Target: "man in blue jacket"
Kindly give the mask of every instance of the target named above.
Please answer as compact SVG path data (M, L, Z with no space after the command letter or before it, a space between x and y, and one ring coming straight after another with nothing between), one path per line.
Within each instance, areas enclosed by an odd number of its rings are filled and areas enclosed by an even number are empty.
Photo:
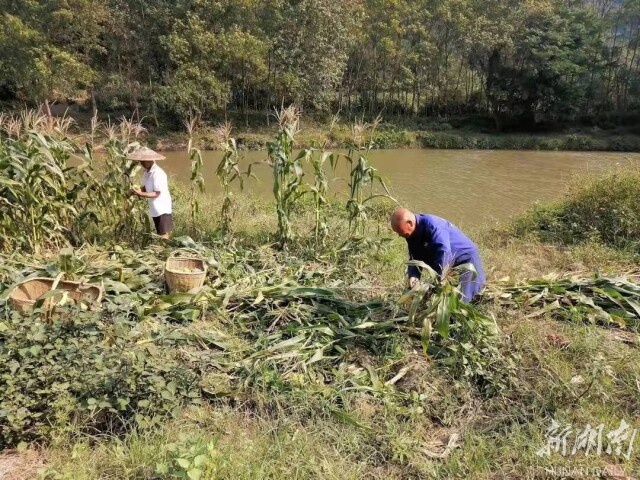
M472 272L466 271L461 274L460 283L464 301L469 302L477 295L484 286L485 276L477 246L456 227L446 220L433 215L415 214L407 209L402 208L396 210L391 217L391 227L399 235L406 239L408 246L410 259L423 261L440 275L446 266L456 266L468 263L474 264L477 274L475 278ZM408 266L408 282L409 288L413 288L421 276L420 269L415 266Z

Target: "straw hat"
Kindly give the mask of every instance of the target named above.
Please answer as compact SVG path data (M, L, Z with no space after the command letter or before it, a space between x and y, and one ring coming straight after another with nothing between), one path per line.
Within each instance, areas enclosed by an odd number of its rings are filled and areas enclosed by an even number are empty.
M133 152L127 156L127 159L134 161L157 161L166 159L165 157L147 147L141 147Z

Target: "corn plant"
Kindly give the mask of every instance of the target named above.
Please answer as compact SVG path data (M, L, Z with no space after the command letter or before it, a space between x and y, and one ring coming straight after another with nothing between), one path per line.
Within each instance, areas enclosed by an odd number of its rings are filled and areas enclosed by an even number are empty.
M98 119L97 114L97 110L96 110L90 121L90 131L89 144L92 149L95 145L95 141L96 133L98 130L100 126L100 122Z
M203 161L201 151L194 146L194 134L200 119L198 116L192 116L184 122L186 128L189 136L187 148L188 153L191 164L191 197L190 201L191 207L191 214L192 230L196 232L196 217L200 210L197 194L205 192L205 184L202 172L203 168Z
M99 165L95 161L91 145L85 146L84 157L91 167L98 166L95 172L90 172L92 196L89 208L81 215L77 234L87 235L89 239L111 237L123 242L141 242L144 246L148 240L151 229L150 221L144 204L131 197L130 192L135 177L140 168L139 163L127 160L126 156L140 146L136 138L144 128L124 119L118 124L107 123L103 128L107 139L105 145L106 155Z
M22 123L20 119L12 116L8 116L3 122L2 128L6 135L17 138L21 136L22 128Z
M58 260L58 267L61 273L63 273L67 280L72 280L76 279L82 271L86 268L86 264L81 257L75 255L73 248L65 248L60 250Z
M24 139L8 138L0 140L0 247L4 250L18 248L37 253L43 246L54 247L66 243L70 229L79 214L75 204L81 192L86 186L83 175L83 165L76 167L67 166L73 149L73 144L67 140L58 140L32 130Z
M38 110L30 109L24 109L18 115L2 114L0 121L0 130L4 131L6 135L16 138L23 138L29 135L30 132L36 132L57 140L68 140L70 130L75 121L66 115L56 117L49 115L43 105Z
M231 188L232 183L238 179L241 191L244 188L243 175L239 168L239 158L235 139L231 137L232 125L228 122L216 126L215 133L219 144L223 150L223 156L217 168L216 173L218 179L223 190L223 200L221 210L221 223L222 231L226 233L231 230L233 203ZM250 176L250 169L248 173Z
M349 233L351 238L364 236L368 210L369 210L367 203L377 197L383 197L393 199L383 179L369 163L368 156L373 144L370 137L366 138L368 132L372 135L380 121L379 116L372 125L360 122L356 123L353 128L353 143L344 157L349 167L349 179L348 183L349 195L346 205L349 221ZM374 188L376 182L384 189L385 194L374 194ZM370 192L366 191L368 186Z
M325 166L327 159L332 169L335 169L338 156L325 150L330 141L330 137L333 130L339 119L339 114L335 114L332 118L329 129L320 150L312 150L306 155L313 169L314 183L308 188L313 197L315 218L314 227L314 236L316 249L323 245L328 233L328 229L326 221L326 208L328 200L329 183Z
M67 138L72 126L75 122L72 117L68 117L66 114L59 117L54 117L47 115L40 128L40 131L47 134L52 137L60 139Z
M142 127L141 121L134 121L133 118L129 119L123 116L119 120L118 126L119 134L119 139L122 144L128 145L138 141L139 137L146 132L146 128Z
M141 126L128 121L123 125L107 125L107 153L97 172L91 143L85 145L83 155L78 155L80 148L66 136L72 122L65 117L52 118L32 110L26 110L16 117L4 116L1 123L6 135L0 142L0 217L1 249L20 247L35 252L44 247L59 247L69 242L77 243L98 238L116 238L121 241L140 241L141 234L149 231L149 220L141 204L129 198L130 178L138 165L125 159L126 154L136 147L137 143L126 143L120 135L132 140L144 130ZM69 162L72 156L77 157L74 165ZM91 128L97 129L97 121Z
M275 139L267 144L269 158L268 162L273 171L274 179L273 192L276 203L278 222L278 237L280 248L285 248L294 236L292 226L292 215L293 207L305 193L302 180L303 176L303 170L302 161L309 155L308 151L302 151L294 156L295 137L299 130L300 111L294 106L282 109L276 115L279 125L279 130Z
M318 151L312 151L308 158L312 166L314 175L314 184L308 188L313 197L315 218L314 227L314 236L316 249L323 245L328 232L326 220L326 208L328 197L329 183L324 165L328 159L333 167L337 158L332 152Z
M497 303L501 305L534 310L530 315L537 316L547 313L564 320L618 327L638 331L640 330L640 285L624 277L612 278L597 275L592 278L564 278L550 277L537 280L531 280L523 284L509 286L505 285L493 294Z

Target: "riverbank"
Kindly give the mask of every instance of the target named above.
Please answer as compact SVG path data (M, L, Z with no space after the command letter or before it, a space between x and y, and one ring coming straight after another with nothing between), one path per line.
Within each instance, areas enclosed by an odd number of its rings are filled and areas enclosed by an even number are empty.
M571 151L601 151L640 152L640 136L633 134L619 134L581 133L537 135L529 134L488 134L459 131L438 132L419 130L399 130L391 128L377 132L373 138L374 148L387 149L418 148L447 149L514 150ZM324 145L328 148L348 148L352 141L351 132L346 127L326 137L326 130L314 129L308 131L302 130L299 137L299 147L304 148ZM247 150L265 150L267 144L273 137L275 129L254 130L248 131L236 131L239 149ZM162 151L184 150L186 146L184 134L169 134L161 136L149 135L148 142L152 148ZM213 133L204 132L197 135L198 144L205 150L218 150Z
M617 128L609 130L594 128L577 128L555 133L492 133L476 130L472 127L454 128L446 122L428 122L406 126L383 123L377 127L371 138L373 148L380 149L422 148L433 149L525 150L558 151L595 151L640 152L640 136L632 129ZM348 148L353 142L353 129L351 125L340 123L333 126L302 118L300 131L297 137L297 145L302 148L325 146L329 148ZM240 150L264 150L277 131L277 125L245 127L241 123L234 126L233 134ZM177 132L145 125L149 129L141 138L152 148L159 151L186 151L189 136L183 131ZM213 127L202 126L194 135L196 145L203 150L220 150ZM80 130L77 136L80 141L86 140L89 135L85 130ZM98 131L97 144L104 143L104 139Z

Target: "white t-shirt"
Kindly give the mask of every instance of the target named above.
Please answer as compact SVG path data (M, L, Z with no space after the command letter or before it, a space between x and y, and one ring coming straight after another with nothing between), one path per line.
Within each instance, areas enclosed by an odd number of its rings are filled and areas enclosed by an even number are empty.
M168 181L167 174L155 163L149 171L145 171L143 178L143 182L146 192L159 192L159 196L155 198L147 198L151 217L157 217L164 214L172 214L172 202L168 186Z

